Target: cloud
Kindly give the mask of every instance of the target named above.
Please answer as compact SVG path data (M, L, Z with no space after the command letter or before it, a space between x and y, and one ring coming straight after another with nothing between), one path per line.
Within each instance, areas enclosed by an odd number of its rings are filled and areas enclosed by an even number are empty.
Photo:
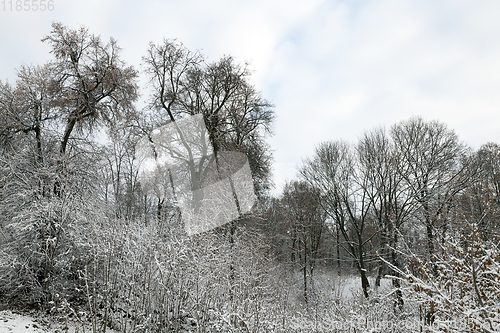
M366 130L381 125L386 127L414 115L421 115L428 119L438 119L457 131L462 139L477 148L488 141L500 141L500 132L494 124L500 124L500 99L495 91L500 90L500 28L496 18L500 11L498 2L486 1L473 5L467 2L393 1L385 0L360 2L338 1L324 2L308 20L293 28L285 39L277 46L266 81L272 83L272 98L277 107L278 117L277 135L272 141L278 160L287 162L276 165L276 184L283 184L284 175L291 175L292 165L300 165L301 159L311 155L315 145L324 140L345 139L353 142Z
M500 47L499 2L495 0L465 1L396 0L272 1L259 0L250 2L222 0L212 1L190 0L184 1L148 0L140 2L112 0L108 1L58 0L52 13L1 13L0 28L0 69L1 79L13 81L14 69L23 64L42 63L50 59L47 46L39 40L49 32L51 21L60 21L73 28L85 23L93 33L100 34L105 38L115 37L123 49L123 58L130 64L138 66L150 41L159 42L165 37L176 38L192 50L201 50L213 62L223 55L232 55L241 63L249 60L254 71L253 81L265 98L275 104L277 113L276 134L270 141L275 153L275 182L280 189L285 178L293 176L302 159L312 154L315 145L322 141L341 139L355 141L364 131L379 125L389 126L412 115L420 115L428 119L438 119L457 131L461 139L476 148L489 141L500 142L500 132L496 124L500 124Z

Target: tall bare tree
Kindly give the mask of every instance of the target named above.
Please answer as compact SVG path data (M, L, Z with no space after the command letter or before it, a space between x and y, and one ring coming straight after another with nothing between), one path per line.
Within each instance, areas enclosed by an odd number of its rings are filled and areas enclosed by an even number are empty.
M358 163L352 147L344 141L321 143L316 149L314 157L305 161L305 165L300 170L301 178L305 181L321 191L322 198L321 203L326 213L336 224L347 244L346 250L354 260L361 278L363 292L365 297L368 298L370 285L367 276L367 259L366 246L375 235L375 233L366 235L367 227L370 223L370 211L372 204L367 198L366 190L368 180L367 175L359 172Z
M303 292L305 301L308 302L308 278L312 281L313 272L319 258L319 252L325 228L325 223L326 215L320 203L320 191L314 188L307 183L302 181L295 181L285 185L281 199L284 221L287 227L286 230L290 240L291 256L292 263L299 263L303 278Z
M476 174L471 176L471 183L465 190L461 192L456 201L457 206L454 212L454 219L465 223L469 221L477 221L479 231L481 232L486 240L494 240L499 238L500 232L498 225L500 210L500 145L493 143L489 143L484 145L473 155L469 157L470 172Z
M385 261L389 261L394 267L400 267L397 249L400 229L404 222L411 218L416 208L415 200L408 193L402 174L397 172L398 156L395 152L394 146L390 138L381 127L363 134L358 143L357 152L360 163L360 171L368 180L364 189L367 199L371 204L371 210L380 232L377 238L380 243L379 254L386 259L380 261L375 285L379 286L386 267ZM398 305L402 308L403 300L399 280L393 278L393 285L397 289L396 293ZM397 271L392 270L392 274L397 275Z
M236 64L231 57L224 57L215 63L206 63L200 53L190 51L174 40L165 40L159 45L151 43L144 61L153 91L150 100L150 108L159 111L156 115L157 125L181 119L185 116L202 115L208 133L215 158L221 150L241 151L247 155L258 194L269 186L270 162L270 152L262 138L266 132L270 133L275 114L269 102L265 101L249 82L250 72L247 67Z
M447 228L447 222L446 215L453 202L454 196L467 187L474 173L468 172L469 164L462 157L468 155L468 149L458 138L454 131L450 130L442 123L435 121L426 122L421 117L416 117L395 125L391 130L391 134L395 147L398 162L397 171L403 179L404 185L407 189L407 195L412 197L418 204L420 218L426 230L427 248L430 260L434 261L436 231L436 227Z
M137 88L136 79L139 73L132 67L127 67L119 55L120 49L114 39L105 44L101 41L100 36L90 34L87 29L82 27L78 30L72 30L59 23L54 23L50 34L42 40L51 45L55 60L51 65L57 92L57 107L59 115L64 121L65 125L59 148L62 155L66 153L68 142L75 129L82 131L92 131L98 124L111 124L118 119L124 117L133 117L133 110L132 104L137 98Z

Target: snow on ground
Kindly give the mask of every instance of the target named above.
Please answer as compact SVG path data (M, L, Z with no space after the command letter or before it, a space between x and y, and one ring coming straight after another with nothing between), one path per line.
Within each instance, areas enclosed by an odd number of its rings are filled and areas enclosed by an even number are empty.
M338 299L349 300L362 295L361 278L356 275L348 275L337 277L336 273L328 272L317 272L314 276L313 284L316 290L320 291L323 295L327 296L331 299ZM379 288L375 287L375 277L368 277L371 291L379 295L387 294L391 291L392 285L392 280L388 278L381 278L381 285ZM296 274L295 281L297 285L301 285L303 282L301 274Z
M8 310L3 310L5 311L0 311L0 333L7 333L30 332L49 332L42 329L42 324L36 321L32 318L28 316L19 314L20 313L14 313Z
M82 326L81 324L73 322L58 322L53 318L48 317L33 313L26 313L24 314L16 311L6 310L0 310L0 333L61 333L65 332L72 333L77 333L92 332L92 329L90 325ZM112 333L113 331L109 329L105 331Z

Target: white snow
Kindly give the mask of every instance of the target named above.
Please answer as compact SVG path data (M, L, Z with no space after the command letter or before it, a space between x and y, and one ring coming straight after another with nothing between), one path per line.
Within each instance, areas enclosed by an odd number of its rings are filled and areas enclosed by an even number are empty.
M74 333L92 332L92 327L88 324L84 326L82 324L73 322L57 322L57 320L53 318L42 316L38 314L23 314L15 311L7 310L2 310L0 313L0 333L29 333L33 332L40 333L59 333L63 332ZM112 333L114 331L107 328L106 332Z

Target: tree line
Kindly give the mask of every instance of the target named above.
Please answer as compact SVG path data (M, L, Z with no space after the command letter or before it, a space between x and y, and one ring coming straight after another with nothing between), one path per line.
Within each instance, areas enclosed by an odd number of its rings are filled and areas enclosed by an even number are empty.
M427 324L464 317L469 328L493 331L499 320L500 255L498 251L500 199L500 145L490 142L475 150L462 143L454 131L441 122L414 117L386 128L376 128L363 134L355 144L340 140L321 143L298 169L298 178L287 183L278 197L270 196L272 152L265 139L271 134L275 117L274 108L250 82L251 73L247 64L239 64L229 55L210 63L201 52L188 50L180 41L166 39L149 45L142 60L142 72L122 61L116 40L105 42L86 28L72 29L55 22L50 33L41 40L51 46L52 60L42 65L20 67L15 84L0 81L0 301L14 306L47 309L58 316L92 324L93 332L105 332L108 326L124 332L146 330L203 332L240 330L269 332L318 329L318 323L370 315L399 320L411 314ZM137 151L141 142L153 146L157 129L194 117L202 118L217 169L225 151L239 152L247 156L257 201L250 214L241 215L230 223L190 237L185 233L170 171L156 170L146 183L140 181L143 161ZM321 301L320 274L335 277L357 274L364 299L354 303L341 299ZM193 193L202 189L201 176L211 164L208 158L196 165L191 162L188 178ZM377 297L377 289L387 277L391 282L391 298ZM141 73L149 79L144 94L137 83ZM183 158L170 146L170 157ZM147 102L145 108L136 107L141 97ZM362 302L373 302L369 310Z
M498 253L500 200L500 145L493 143L485 144L475 151L459 140L455 132L441 122L424 120L420 117L414 117L391 126L389 130L378 128L366 132L353 144L343 141L330 141L319 144L312 157L306 158L298 170L298 179L287 183L280 197L273 200L269 207L269 219L279 226L276 231L282 236L276 243L276 250L281 260L291 263L303 271L304 298L307 299L308 285L313 279L314 266L327 265L332 269L336 266L339 273L353 265L358 274L365 299L369 298L371 289L379 286L383 276L391 276L395 298L394 307L403 312L404 299L403 290L408 290L408 284L413 285L412 294L425 294L426 317L428 322L433 321L438 312L437 290L422 289L424 277L428 284L438 281L446 285L445 276L451 281L450 270L454 260L464 264L462 274L470 274L469 288L477 287L476 271L481 264L481 258L489 264L481 267L483 273L491 269L491 276L484 277L483 283L498 291L499 272L487 251ZM498 307L497 297L485 294L479 288L472 307L480 310L487 301ZM472 246L477 247L474 254L468 253ZM369 281L370 275L375 277L373 287ZM488 315L481 313L482 320L487 320ZM464 280L460 287L463 296ZM469 265L477 265L473 272ZM452 306L439 304L448 309Z
M272 280L263 273L271 269L265 240L245 225L252 216L242 216L236 221L198 236L188 237L184 231L170 177L161 175L147 184L141 184L140 173L142 161L137 153L138 142L153 138L155 129L195 116L203 120L214 155L222 156L225 151L239 152L247 157L257 198L265 198L270 187L271 152L265 140L272 131L274 108L250 82L251 73L247 64L238 64L230 55L211 62L200 52L192 51L176 40L165 39L159 43L150 43L142 60L143 73L149 80L142 95L137 81L141 72L121 59L119 46L113 38L106 42L86 28L73 29L54 22L51 32L41 41L50 45L52 60L45 64L21 67L14 83L0 82L0 301L14 306L56 309L59 314L93 321L93 331L104 331L110 325L123 331L134 330L154 317L158 320L148 324L151 329L178 330L190 325L187 316L198 327L211 320L213 325L238 325L240 308L252 306L251 311L263 312L262 305L268 301ZM143 109L136 107L140 97L147 102ZM194 190L200 189L194 178L190 178ZM80 315L77 309L85 309L85 315Z

